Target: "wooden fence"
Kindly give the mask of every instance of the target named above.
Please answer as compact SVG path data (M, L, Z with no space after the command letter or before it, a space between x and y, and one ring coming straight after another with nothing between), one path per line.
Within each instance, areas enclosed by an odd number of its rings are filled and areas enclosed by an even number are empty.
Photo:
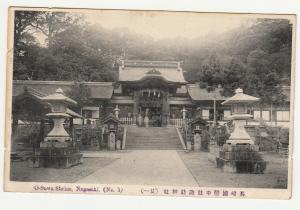
M188 123L192 121L192 119L187 119L183 120L182 118L177 118L173 119L170 119L170 125L174 126L175 127L182 127L184 124L184 122ZM124 125L132 125L133 123L133 118L125 117L121 118L119 118L121 124Z
M183 127L183 126L185 122L188 123L192 121L193 120L189 118L184 120L185 119L180 118L176 118L174 119L170 119L170 125L177 127Z
M124 118L119 118L121 124L126 125L132 125L133 123L133 118L129 117L122 117Z

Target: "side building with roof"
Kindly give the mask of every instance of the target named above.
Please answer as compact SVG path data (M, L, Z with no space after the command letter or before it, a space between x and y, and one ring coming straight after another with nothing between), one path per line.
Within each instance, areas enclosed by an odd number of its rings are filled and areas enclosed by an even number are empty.
M209 91L207 88L201 88L201 84L190 84L185 80L182 69L179 62L171 61L156 61L122 60L119 66L119 77L117 82L83 82L79 84L86 88L89 100L84 104L79 107L73 107L83 119L78 117L74 123L81 124L101 124L104 118L118 109L118 116L121 123L130 125L133 124L143 126L143 122L146 116L148 117L150 126L181 126L183 122L183 110L186 110L184 116L187 120L191 120L197 117L207 120L212 123L224 123L228 121L231 114L230 106L220 105L227 99L222 94L223 89L219 87ZM57 88L61 88L66 95L73 91L77 83L70 81L24 81L17 80L13 82L13 104L17 103L19 99L25 96L37 99L55 93ZM290 115L289 109L290 105L290 86L285 86L281 88L286 96L286 101L279 106L265 106L261 111L259 106L254 106L249 112L255 116L251 123L257 123L262 121L268 124L280 126L289 127Z

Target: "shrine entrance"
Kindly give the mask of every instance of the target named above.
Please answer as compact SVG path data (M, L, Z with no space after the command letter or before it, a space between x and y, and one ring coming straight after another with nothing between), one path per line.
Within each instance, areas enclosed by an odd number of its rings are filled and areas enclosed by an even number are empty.
M144 115L144 122L145 120L146 114L146 112L149 120L149 126L154 127L161 127L162 125L162 117L161 108L157 107L143 107L142 105L141 109L141 113L144 113L141 115ZM144 123L145 126L145 122Z
M162 125L162 99L158 98L148 97L149 96L145 97L141 97L139 101L139 113L143 118L143 122L142 124L147 127L148 126L157 127L161 127Z
M138 124L141 126L150 127L161 127L162 125L162 113L163 97L165 94L160 89L154 88L152 89L148 88L146 89L141 89L139 92L138 99L138 103L139 111L138 109L139 120Z
M170 94L174 95L176 93L177 85L171 84L160 78L156 78L148 77L147 78L137 82L123 83L123 90L133 94L134 105L133 106L134 121L138 126L147 127L160 127L167 126L169 122L170 106L168 102L168 98Z

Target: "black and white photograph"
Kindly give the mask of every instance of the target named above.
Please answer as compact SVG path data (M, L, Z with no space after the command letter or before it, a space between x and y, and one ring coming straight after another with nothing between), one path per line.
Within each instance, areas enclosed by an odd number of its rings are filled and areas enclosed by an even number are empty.
M293 141L294 74L295 15L184 12L144 10L26 8L10 7L9 12L9 47L7 74L6 122L5 190L17 192L40 192L178 196L234 198L272 198L287 199L291 197Z

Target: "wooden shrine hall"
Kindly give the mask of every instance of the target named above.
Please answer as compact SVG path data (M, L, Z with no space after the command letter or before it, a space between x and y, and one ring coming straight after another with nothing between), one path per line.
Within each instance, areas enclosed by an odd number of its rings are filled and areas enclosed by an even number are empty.
M231 114L231 108L220 104L227 99L222 94L222 88L220 87L210 90L200 87L200 84L190 84L185 80L182 69L179 62L171 61L152 61L130 60L121 60L119 64L118 75L118 81L114 82L83 82L81 83L88 91L89 102L78 108L83 118L74 119L74 124L97 124L102 122L105 117L112 113L119 119L122 124L143 126L147 127L175 126L181 126L184 120L190 121L196 117L200 117L215 124L226 122ZM13 83L13 97L23 94L25 90L29 88L44 95L50 94L54 93L57 88L61 88L67 96L76 83L72 81L35 81L15 80ZM271 110L267 107L263 111L263 115L265 122L277 123L277 125L284 126L288 125L289 119L289 98L284 107L275 107ZM262 115L257 114L260 109L254 107L251 111L255 118ZM288 96L289 94L289 87L285 87Z

